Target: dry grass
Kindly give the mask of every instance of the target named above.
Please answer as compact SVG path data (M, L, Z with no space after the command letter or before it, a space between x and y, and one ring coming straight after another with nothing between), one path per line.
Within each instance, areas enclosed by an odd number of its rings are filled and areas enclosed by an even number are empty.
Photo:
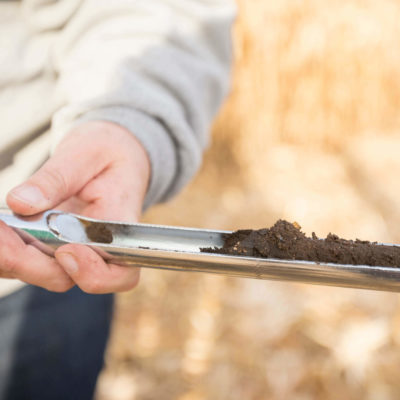
M349 238L355 237L400 243L400 118L400 4L393 0L374 1L336 0L331 2L282 0L271 2L259 0L241 0L239 17L235 32L236 60L232 94L215 124L213 145L208 152L201 172L187 189L171 203L153 208L145 217L148 222L227 229L268 226L279 217L298 221L307 233L314 231L321 235L333 231ZM114 331L105 372L99 384L98 400L168 400L351 399L398 399L400 395L400 315L398 294L320 287L148 270L143 272L142 285L136 290L119 297Z

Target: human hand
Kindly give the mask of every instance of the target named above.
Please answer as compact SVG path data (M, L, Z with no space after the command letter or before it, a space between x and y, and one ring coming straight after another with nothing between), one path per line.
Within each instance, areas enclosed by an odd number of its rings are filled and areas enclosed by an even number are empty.
M58 209L98 219L131 222L137 222L140 216L143 202L150 176L150 163L146 152L136 138L127 130L113 123L100 121L82 124L69 133L58 146L53 156L31 177L8 194L7 203L16 214L31 215L50 209ZM14 278L57 292L66 291L76 284L84 291L90 293L105 293L129 290L138 284L140 270L106 263L96 252L87 246L76 244L66 244L57 249L54 258L50 257L22 240L12 229L0 221L0 277Z

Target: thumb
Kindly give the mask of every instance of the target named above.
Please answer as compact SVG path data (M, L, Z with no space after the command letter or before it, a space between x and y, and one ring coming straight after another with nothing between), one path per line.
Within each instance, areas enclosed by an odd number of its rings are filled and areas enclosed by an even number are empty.
M41 168L26 181L9 192L7 198L7 205L16 213L24 215L32 215L55 207L65 200L71 197L80 191L91 179L102 171L106 166L101 157L96 156L89 150L81 147L78 151L75 146L64 146L57 151Z

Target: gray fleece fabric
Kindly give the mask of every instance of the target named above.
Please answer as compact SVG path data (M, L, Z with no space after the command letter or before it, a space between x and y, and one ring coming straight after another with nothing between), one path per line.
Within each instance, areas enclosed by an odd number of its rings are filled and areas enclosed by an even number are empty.
M17 142L51 125L52 148L75 126L84 122L96 120L112 121L130 130L143 144L149 155L152 167L151 181L145 201L145 207L170 198L186 184L199 167L211 122L229 88L231 57L231 28L236 8L232 0L24 0L0 2L0 116L2 123L0 138L0 149L10 148Z

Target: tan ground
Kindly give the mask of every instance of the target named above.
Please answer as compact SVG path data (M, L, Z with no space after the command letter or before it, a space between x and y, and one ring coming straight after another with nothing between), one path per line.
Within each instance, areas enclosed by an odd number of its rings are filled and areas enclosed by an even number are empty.
M189 187L171 203L153 208L145 217L146 222L226 229L268 226L280 217L299 222L309 235L313 230L320 236L332 231L346 237L400 243L400 4L394 0L371 1L341 0L326 2L315 0L240 0L240 15L235 32L236 61L232 94L216 122L212 143L200 173ZM194 274L145 270L140 288L118 297L115 324L105 371L99 383L97 400L261 400L357 399L384 400L400 398L400 308L397 294L241 279Z

